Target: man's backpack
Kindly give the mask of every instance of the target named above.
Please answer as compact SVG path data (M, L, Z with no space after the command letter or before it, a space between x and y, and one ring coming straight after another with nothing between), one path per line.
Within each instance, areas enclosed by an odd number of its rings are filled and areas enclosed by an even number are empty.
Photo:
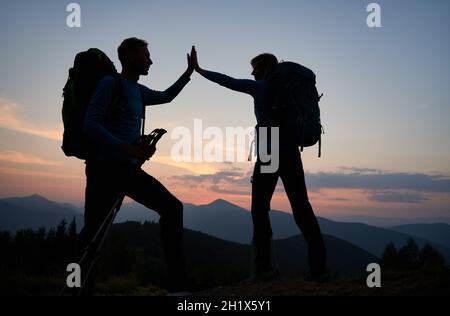
M66 156L73 156L82 159L87 159L92 147L83 132L84 119L87 107L92 96L100 80L107 75L116 75L117 71L113 63L104 52L96 48L91 48L76 55L73 67L69 69L69 76L63 90L63 101L62 114L64 129L62 148Z
M267 78L271 100L272 114L275 124L285 131L289 134L287 141L293 142L303 150L303 147L308 147L319 143L319 151L318 156L321 157L321 137L323 130L320 119L320 114L319 101L323 94L319 96L316 87L316 77L313 71L301 65L291 62L280 62Z

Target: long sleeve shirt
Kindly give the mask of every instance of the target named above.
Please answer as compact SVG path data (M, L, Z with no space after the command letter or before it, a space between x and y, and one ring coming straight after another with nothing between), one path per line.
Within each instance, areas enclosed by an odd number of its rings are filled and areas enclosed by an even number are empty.
M143 102L146 106L171 102L179 93L191 78L183 74L174 84L164 91L155 91L145 86L129 80L122 76L120 78L122 85L122 94L119 101L119 106L110 112L110 107L113 102L116 86L116 79L112 76L107 76L100 81L94 94L88 106L84 122L84 131L90 141L97 146L95 159L100 160L109 160L136 163L137 159L124 153L119 150L119 145L124 143L131 144L140 136L140 132L143 113Z
M261 126L270 126L270 108L269 95L267 81L265 80L237 79L228 76L220 73L204 70L203 75L205 78L225 87L233 90L251 95L254 100L254 111L258 125Z

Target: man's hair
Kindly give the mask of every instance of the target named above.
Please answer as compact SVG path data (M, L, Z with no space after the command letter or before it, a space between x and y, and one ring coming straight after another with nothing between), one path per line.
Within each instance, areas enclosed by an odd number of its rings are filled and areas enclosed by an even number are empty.
M144 47L148 46L148 44L145 40L139 39L135 37L131 37L133 38L128 38L123 41L122 42L118 48L118 55L119 59L122 64L126 63L128 56L136 50L136 48L140 47Z
M267 53L263 53L255 57L251 60L251 65L254 66L257 64L262 66L266 69L270 69L274 67L278 64L278 62L277 58L273 54Z

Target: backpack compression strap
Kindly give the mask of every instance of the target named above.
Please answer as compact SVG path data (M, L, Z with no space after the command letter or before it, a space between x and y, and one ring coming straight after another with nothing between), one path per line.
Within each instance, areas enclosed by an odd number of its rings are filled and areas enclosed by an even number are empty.
M144 101L144 99L141 86L139 86L140 96L141 96L142 108L143 108L142 113L142 128L141 135L145 135L145 129L146 111L146 107Z

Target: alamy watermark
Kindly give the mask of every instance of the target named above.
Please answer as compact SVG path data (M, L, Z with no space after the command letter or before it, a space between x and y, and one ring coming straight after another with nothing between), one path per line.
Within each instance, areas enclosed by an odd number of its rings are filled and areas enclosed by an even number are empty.
M81 27L81 8L79 4L77 3L69 3L66 8L66 12L69 12L66 19L66 23L67 27L72 28L76 27L79 28Z
M369 28L380 28L381 26L381 6L377 3L371 3L367 5L366 10L369 14L366 19L366 23Z
M81 269L79 264L75 263L69 263L66 268L66 272L69 273L66 279L66 284L68 288L81 288ZM370 273L366 279L366 283L367 287L372 288L381 288L381 266L377 263L370 263L365 270Z
M79 264L75 263L69 263L66 268L66 272L70 272L69 273L66 279L66 284L68 288L80 288L81 286L81 269Z
M66 12L70 12L69 13L66 18L66 23L67 27L72 28L81 28L81 6L75 2L71 2L66 7ZM378 3L372 2L367 5L366 10L369 14L366 19L366 23L369 28L378 28L382 27L381 22L381 7Z
M226 127L225 131L217 126L211 126L204 128L202 119L195 119L193 131L187 127L182 126L174 128L171 134L171 139L176 141L171 150L171 159L176 162L245 162L252 153L257 151L259 159L262 163L261 168L261 173L273 173L277 171L279 166L279 127L258 127L257 131L254 127Z
M366 280L367 287L372 288L377 287L375 288L380 288L381 286L381 268L379 264L375 263L370 263L367 267L366 272L371 272L368 276Z

